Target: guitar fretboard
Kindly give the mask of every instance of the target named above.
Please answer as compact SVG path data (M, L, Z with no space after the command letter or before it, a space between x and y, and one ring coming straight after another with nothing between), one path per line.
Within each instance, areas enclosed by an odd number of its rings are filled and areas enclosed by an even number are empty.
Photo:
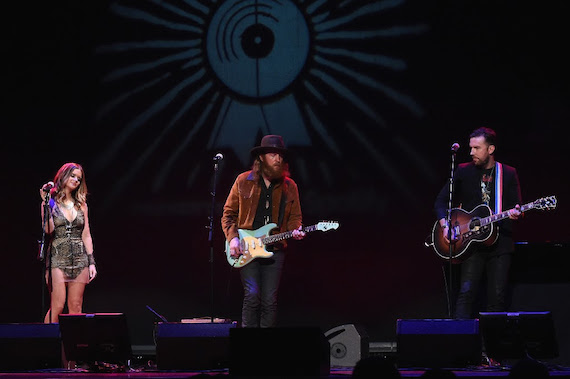
M486 217L481 220L481 226L484 226L501 220L505 218L509 217L509 213L512 209L503 212ZM535 206L534 202L523 205L520 209L521 213L534 208Z
M266 245L281 241L287 239L291 238L293 234L293 231L289 231L281 233L264 237L261 239L262 243ZM314 224L316 225L307 226L302 228L302 231L306 232L311 232L316 230L318 225L319 224Z

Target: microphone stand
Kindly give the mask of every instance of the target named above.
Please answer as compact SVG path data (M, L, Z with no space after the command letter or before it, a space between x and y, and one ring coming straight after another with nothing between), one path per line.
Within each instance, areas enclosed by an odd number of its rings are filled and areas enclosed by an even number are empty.
M51 192L47 191L44 200L43 208L42 231L41 240L37 242L41 243L40 244L37 259L41 261L41 262L45 262L46 258L49 259L49 265L43 264L41 282L42 294L41 292L42 300L41 302L42 318L45 307L45 287L43 282L45 277L46 270L47 270L48 276L47 286L50 291L50 299L49 318L49 322L52 323L51 316L51 256L47 257L49 255L49 250L46 246L46 229L47 229L50 217L50 210L49 205L50 197L50 193Z
M48 224L49 216L48 218L49 204L50 196L48 191L44 198L44 202L43 207L44 209L42 223L42 231L41 240L39 241L40 245L37 260L43 261L45 257L46 249L45 243L46 235L45 231Z
M211 195L211 200L212 198L209 220L209 226L206 228L209 229L209 235L208 237L210 253L209 261L210 267L210 294L211 316L211 323L215 322L214 321L214 256L213 225L215 210L215 201L216 191L217 175L219 163L220 159L216 156L214 159L214 171Z
M453 196L454 184L454 178L455 162L457 149L452 148L451 161L450 173L449 188L449 197L447 213L446 222L448 226L448 231L449 249L448 253L449 257L449 266L448 305L448 317L452 318L452 310L451 300L453 284L452 275L452 257L453 253L452 236L452 231L451 216Z

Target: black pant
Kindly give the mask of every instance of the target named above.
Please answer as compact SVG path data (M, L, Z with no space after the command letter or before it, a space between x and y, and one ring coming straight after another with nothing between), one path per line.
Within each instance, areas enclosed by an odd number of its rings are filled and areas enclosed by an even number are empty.
M473 307L477 299L479 287L484 273L486 273L487 279L487 305L486 310L490 312L501 312L506 310L506 300L507 294L508 274L511 261L511 254L491 255L487 252L483 251L476 251L468 259L461 264L461 272L459 293L457 301L456 314L456 318L463 319L473 318L474 314Z
M277 318L277 296L285 255L283 251L275 251L273 257L269 258L260 258L256 259L240 269L241 278L244 290L244 296L242 310L242 327L275 327Z

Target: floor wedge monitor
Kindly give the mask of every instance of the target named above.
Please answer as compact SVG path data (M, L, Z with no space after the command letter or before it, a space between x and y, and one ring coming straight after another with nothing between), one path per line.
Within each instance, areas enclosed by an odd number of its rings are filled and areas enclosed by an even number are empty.
M397 324L397 356L399 367L419 367L462 368L480 363L482 353L478 319L459 320L447 319L398 319Z

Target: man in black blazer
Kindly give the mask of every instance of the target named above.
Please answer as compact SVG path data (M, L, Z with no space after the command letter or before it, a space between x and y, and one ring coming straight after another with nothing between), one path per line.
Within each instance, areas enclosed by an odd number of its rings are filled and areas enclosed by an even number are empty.
M520 217L521 192L516 168L495 161L496 134L493 129L482 127L473 131L470 136L470 148L471 162L460 164L455 171L454 176L453 207L459 207L468 212L480 204L487 204L494 214L510 209L509 217L495 224L498 228L498 240L489 247L474 242L469 248L466 260L461 263L460 285L454 317L462 319L473 318L478 311L474 306L477 300L480 283L485 272L487 277L487 311L498 312L506 310L506 298L508 275L514 244L512 233L512 220ZM449 197L449 182L441 190L436 199L434 209L445 239L448 243L447 213Z

